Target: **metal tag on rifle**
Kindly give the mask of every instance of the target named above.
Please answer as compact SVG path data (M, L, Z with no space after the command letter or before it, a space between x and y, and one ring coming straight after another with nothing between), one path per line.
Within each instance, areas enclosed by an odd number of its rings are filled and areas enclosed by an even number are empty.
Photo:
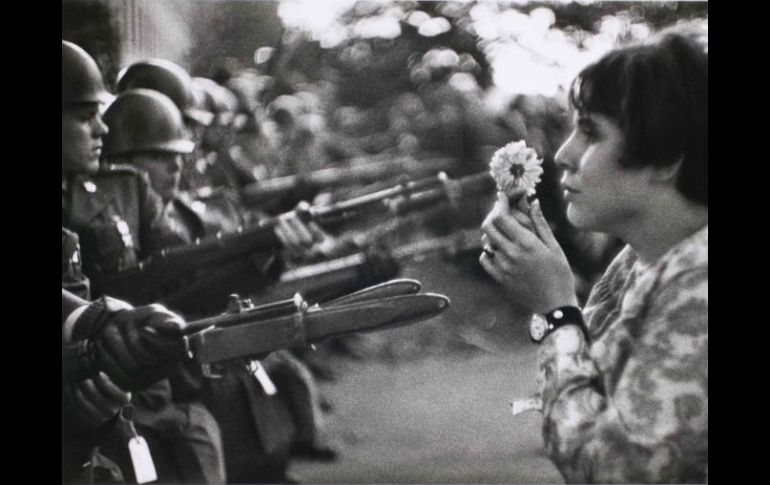
M274 396L277 392L277 388L269 376L264 368L258 360L253 360L249 362L249 370L259 383L267 396Z

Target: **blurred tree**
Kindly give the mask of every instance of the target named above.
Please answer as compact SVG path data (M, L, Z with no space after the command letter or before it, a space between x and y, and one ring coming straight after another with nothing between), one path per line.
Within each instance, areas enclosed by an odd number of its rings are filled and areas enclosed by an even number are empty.
M121 41L116 21L108 0L62 0L62 39L76 43L92 55L99 65L108 83L112 82L117 74L119 66Z
M229 62L234 69L233 61L237 61L241 67L254 67L255 50L265 46L275 46L279 43L282 33L282 26L277 14L278 2L249 1L215 0L217 1L192 2L194 10L191 17L194 39L190 54L192 60L191 69L193 75L207 77L217 77L217 70L223 68Z

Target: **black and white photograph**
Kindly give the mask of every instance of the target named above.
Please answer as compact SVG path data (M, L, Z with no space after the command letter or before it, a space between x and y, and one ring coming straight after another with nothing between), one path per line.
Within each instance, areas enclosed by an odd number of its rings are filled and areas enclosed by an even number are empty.
M62 0L62 484L417 484L708 483L708 1L465 0Z

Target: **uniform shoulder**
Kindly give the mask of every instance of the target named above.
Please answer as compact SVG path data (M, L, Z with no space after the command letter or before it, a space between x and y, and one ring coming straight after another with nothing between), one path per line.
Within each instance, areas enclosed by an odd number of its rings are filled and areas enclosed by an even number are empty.
M238 195L226 187L203 187L193 192L179 192L190 200L209 201L217 200L225 198L228 199Z
M77 240L78 238L77 234L74 232L62 226L62 239L70 239Z
M122 175L133 176L142 178L144 175L142 171L131 165L123 164L105 164L101 166L97 175L102 176L106 176L115 175L119 176Z
M101 166L98 172L93 176L93 180L100 186L109 186L116 185L122 187L132 186L139 187L139 190L148 190L150 183L149 179L146 173L135 167L130 165L116 164L110 164Z

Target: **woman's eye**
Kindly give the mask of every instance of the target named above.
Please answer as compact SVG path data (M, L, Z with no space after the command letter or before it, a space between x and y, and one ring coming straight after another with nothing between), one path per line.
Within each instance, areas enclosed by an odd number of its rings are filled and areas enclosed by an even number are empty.
M594 141L598 139L598 133L595 127L587 125L582 125L577 128L584 137L590 141Z
M87 112L82 115L81 118L82 121L88 123L94 123L96 120L98 114L99 113L95 111L93 112Z

